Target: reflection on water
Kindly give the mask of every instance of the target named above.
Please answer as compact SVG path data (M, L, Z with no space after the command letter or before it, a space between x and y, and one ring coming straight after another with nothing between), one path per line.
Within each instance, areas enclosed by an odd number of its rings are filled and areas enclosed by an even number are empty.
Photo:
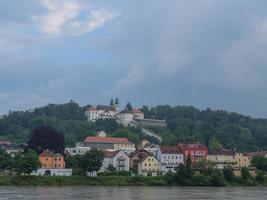
M262 200L267 199L267 189L263 187L215 187L141 187L0 187L0 200L5 199L31 199L46 200L50 199L65 200L81 200L85 199L98 200L161 200L214 200L220 199L231 200Z

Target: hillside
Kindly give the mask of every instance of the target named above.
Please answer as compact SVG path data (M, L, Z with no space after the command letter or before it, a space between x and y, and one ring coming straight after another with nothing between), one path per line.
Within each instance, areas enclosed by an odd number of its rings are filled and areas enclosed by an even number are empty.
M178 142L200 142L208 145L211 151L214 151L222 145L227 148L232 149L236 148L241 151L252 151L260 149L267 150L267 119L254 119L250 117L234 113L223 111L214 111L210 109L204 110L200 110L193 107L178 106L172 107L167 105L150 108L146 106L141 107L144 113L146 118L167 119L167 129L154 129L152 130L162 136L164 144L174 144ZM72 101L68 103L59 105L51 104L40 108L36 108L31 111L19 111L11 112L0 119L0 140L9 140L15 142L26 142L33 129L41 125L49 125L64 133L67 146L72 146L77 142L81 141L88 135L94 135L96 131L104 129L109 135L117 137L128 137L132 142L137 143L145 137L139 129L129 128L124 128L120 126L113 120L100 120L95 123L87 122L84 113L87 106L82 107Z

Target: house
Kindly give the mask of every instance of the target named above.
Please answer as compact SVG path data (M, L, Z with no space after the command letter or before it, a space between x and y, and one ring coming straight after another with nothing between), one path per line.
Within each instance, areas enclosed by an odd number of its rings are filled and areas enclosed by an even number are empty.
M128 138L121 138L107 137L103 137L89 136L84 140L83 145L83 146L92 148L101 149L108 149L123 150L126 152L130 152L135 150L135 145L128 140Z
M6 143L2 143L1 145L0 143L0 148L3 150L12 157L14 157L19 154L24 152L24 151L27 147L27 145L25 144L20 144Z
M69 147L65 148L65 154L68 155L72 156L79 155L83 155L87 152L91 150L91 148L89 147L75 146L77 147Z
M161 175L161 170L160 172L161 165L159 161L152 155L148 155L146 156L138 162L138 175L143 176L156 176Z
M188 157L190 157L192 162L192 166L195 167L198 161L202 159L206 159L206 155L208 154L208 149L205 145L197 143L193 144L179 144L177 145L180 149L183 154L184 158L184 164Z
M224 169L225 167L229 167L235 169L240 169L243 167L250 167L250 162L251 160L249 156L245 154L241 153L234 153L228 150L229 151L226 151L224 150L217 153L210 154L206 156L208 158L206 159L215 163L217 168L220 169Z
M155 144L148 144L144 146L144 149L155 156L156 158L158 153L158 152L160 148L159 145Z
M136 120L139 120L144 119L144 113L138 109L133 109L132 111L126 110L122 111L117 115L117 119L118 123L119 123L126 127L129 126L136 126Z
M98 131L96 134L97 137L106 137L107 136L106 132L102 130L103 131Z
M103 164L100 171L106 171L111 166L117 170L118 171L129 171L129 158L126 153L125 153L121 150L111 151L103 150L104 155Z
M90 107L86 110L85 115L87 116L88 120L88 121L92 121L94 122L99 119L106 119L115 118L116 115L119 111L119 102L118 98L116 98L114 103L113 99L111 99L110 104L109 106L105 105L97 105L95 108L94 106Z
M130 169L135 169L137 170L138 165L139 161L146 157L146 156L151 155L149 152L143 149L137 149L137 150L130 154L129 159L130 157Z
M169 172L167 171L176 172L179 164L183 164L184 163L184 159L183 155L180 150L177 146L161 146L158 151L157 156L157 158L160 162L162 166L162 171Z
M36 171L32 173L32 175L36 175L43 176L43 175L50 176L50 175L57 176L71 176L72 174L72 169L65 169L65 165L64 156L60 154L56 154L49 150L44 150L39 156L39 160L41 164L41 168Z

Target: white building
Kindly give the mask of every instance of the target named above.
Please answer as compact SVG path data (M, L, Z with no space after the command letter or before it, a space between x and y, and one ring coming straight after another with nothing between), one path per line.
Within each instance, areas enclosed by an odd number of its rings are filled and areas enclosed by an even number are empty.
M158 146L160 145L152 144L147 144L149 145L145 145L144 148L145 150L152 154L156 157L157 157L158 151L160 147Z
M65 148L65 154L68 155L74 156L77 155L83 155L87 152L91 150L91 148L89 147L84 147L80 146L82 147L71 147Z
M110 151L104 150L104 155L103 164L100 170L100 171L104 171L108 170L109 166L115 167L117 171L129 171L129 157L121 150L114 151Z
M85 115L87 116L88 120L89 121L93 121L93 122L99 119L106 119L115 118L116 115L119 111L119 101L117 97L114 104L114 102L112 98L109 106L105 105L98 105L95 107L91 107L86 110Z
M72 176L72 169L65 169L55 168L51 169L39 168L39 169L35 171L32 173L30 174L33 176Z
M176 172L177 170L178 165L183 163L184 161L183 154L182 154L177 146L161 146L158 150L157 154L157 158L160 162L162 165L164 171L167 172L169 171Z
M134 125L136 124L135 120L139 120L144 119L144 113L137 109L133 109L132 111L125 111L127 110L120 112L117 116L118 122L124 126L127 127L125 126Z

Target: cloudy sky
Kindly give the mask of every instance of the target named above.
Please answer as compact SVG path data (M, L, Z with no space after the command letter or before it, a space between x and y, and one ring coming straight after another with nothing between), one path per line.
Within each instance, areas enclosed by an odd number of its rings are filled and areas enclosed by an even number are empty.
M52 103L64 103L71 99L83 105L88 104L105 103L112 97L118 96L123 102L130 101L134 106L166 104L177 105L192 105L202 109L208 108L221 109L239 112L257 117L267 117L267 0L259 0L134 0L0 0L0 113L5 113L11 110L23 110Z

